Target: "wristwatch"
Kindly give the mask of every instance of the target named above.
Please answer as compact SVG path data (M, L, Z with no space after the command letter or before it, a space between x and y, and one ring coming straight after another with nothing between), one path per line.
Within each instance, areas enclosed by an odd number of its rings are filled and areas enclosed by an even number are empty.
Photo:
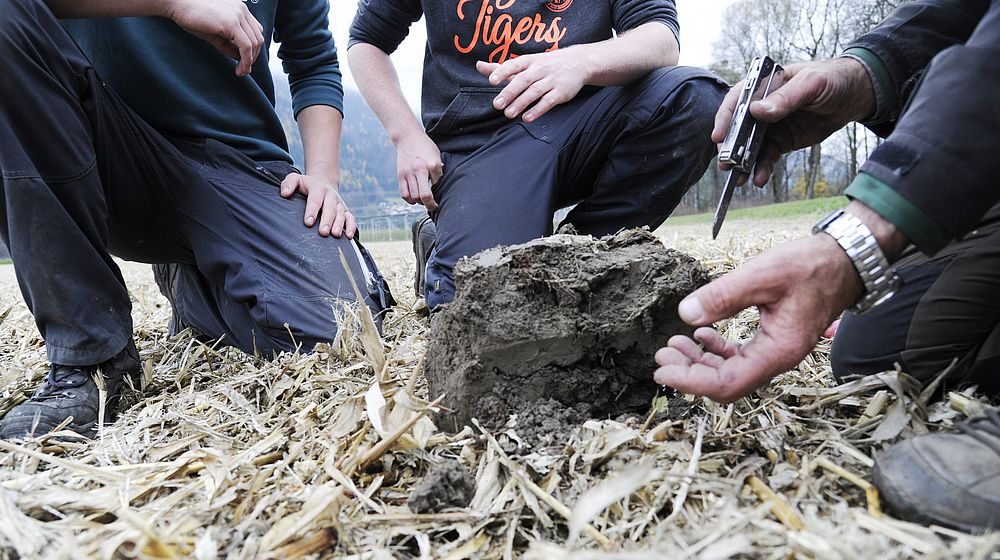
M850 310L856 314L863 314L890 298L898 290L899 278L890 266L875 237L868 227L857 217L842 209L831 212L813 227L813 234L825 233L834 238L850 258L864 285L866 291Z

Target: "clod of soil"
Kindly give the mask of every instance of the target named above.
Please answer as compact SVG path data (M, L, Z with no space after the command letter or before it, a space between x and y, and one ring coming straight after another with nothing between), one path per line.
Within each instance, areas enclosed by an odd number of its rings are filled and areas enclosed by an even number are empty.
M518 410L514 429L521 442L502 442L501 444L506 452L513 455L521 455L540 450L557 450L563 448L575 430L588 418L587 413L588 406L578 404L575 408L567 406L553 399L549 398L539 400Z
M539 401L551 399L588 417L605 418L636 410L646 410L659 387L652 381L653 353L675 334L691 334L693 329L680 320L675 309L682 298L710 280L703 268L690 256L667 248L646 230L629 230L597 240L586 236L557 235L514 246L491 249L459 262L455 269L456 298L432 317L425 370L431 396L447 393L444 405L453 411L442 416L442 428L456 431L476 418L491 428L503 425L512 413L531 416Z
M414 487L410 494L407 502L409 509L415 513L438 513L450 508L464 508L469 506L475 494L476 479L463 465L456 461L446 461L432 469L422 481Z

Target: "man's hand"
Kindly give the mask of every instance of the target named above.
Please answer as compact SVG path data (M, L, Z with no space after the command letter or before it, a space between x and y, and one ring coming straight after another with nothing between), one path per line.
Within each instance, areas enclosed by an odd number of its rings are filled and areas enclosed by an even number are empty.
M587 82L590 72L584 56L578 56L573 48L516 57L500 64L477 61L477 70L489 79L492 85L508 84L493 101L494 108L503 111L508 118L513 119L524 113L523 120L530 123L557 105L573 99Z
M537 119L557 105L568 102L577 96L584 85L613 86L628 84L656 69L677 64L680 48L672 31L660 22L648 22L625 32L614 38L594 43L576 45L551 51L514 57L501 64L478 61L477 68L495 86L508 84L494 100L494 106L512 120L523 113L523 121L530 122Z
M296 173L291 173L281 182L280 193L282 197L289 198L297 192L307 195L307 202L303 222L308 227L313 227L319 218L318 232L322 236L332 235L338 238L345 233L348 238L353 238L357 230L356 220L341 197L336 183L318 175L303 175Z
M862 64L848 57L829 60L790 65L785 70L785 84L762 100L752 103L749 110L756 119L769 123L752 182L760 187L766 184L781 154L818 144L850 122L863 119L873 113L875 108L874 88ZM711 140L720 144L725 137L743 86L741 82L732 88L717 113ZM731 166L723 164L721 168L725 170Z
M250 12L244 3L239 0L171 0L166 2L164 15L188 32L208 42L221 52L239 62L235 70L236 75L240 77L248 75L264 44L263 27Z
M402 138L396 143L397 155L397 177L399 182L400 196L410 204L422 204L430 211L435 211L438 206L433 197L431 186L439 180L443 173L443 165L440 151L436 145L421 129Z
M767 251L733 271L691 294L679 306L680 317L689 324L703 327L695 331L694 337L705 349L686 336L673 336L654 356L659 366L654 375L656 382L670 386L682 392L702 395L723 403L729 403L764 385L773 377L796 366L814 347L820 336L835 317L860 297L864 287L850 260L834 239L826 234L819 234L804 240L795 241ZM713 329L706 326L756 304L760 313L760 327L754 338L745 344L725 340Z

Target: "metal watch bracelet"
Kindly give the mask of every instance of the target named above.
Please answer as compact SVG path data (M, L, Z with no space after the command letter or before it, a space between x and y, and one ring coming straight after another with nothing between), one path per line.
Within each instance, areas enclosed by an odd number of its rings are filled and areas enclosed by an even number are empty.
M868 227L858 218L842 209L831 212L813 227L813 234L824 232L834 238L850 258L864 285L865 292L850 310L856 314L863 314L890 298L896 292L899 282L894 270L890 266L875 237Z

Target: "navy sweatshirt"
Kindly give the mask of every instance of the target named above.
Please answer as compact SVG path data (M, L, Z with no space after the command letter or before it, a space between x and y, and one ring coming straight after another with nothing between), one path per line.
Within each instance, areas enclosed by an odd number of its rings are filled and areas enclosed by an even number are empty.
M571 45L592 43L610 39L613 31L622 33L649 22L661 22L680 37L674 0L360 0L356 17L351 27L349 47L359 43L371 44L390 55L407 35L410 25L425 15L428 35L424 61L421 102L423 123L428 133L442 151L474 151L510 120L492 106L493 99L502 88L494 87L476 70L475 63L479 60L501 63L515 56L553 50Z
M216 139L237 149L255 161L282 160L291 162L283 129L274 108L274 89L268 64L270 40L280 43L278 55L289 78L294 112L312 105L327 105L342 111L343 93L335 45L328 27L328 0L247 0L246 5L262 26L266 43L248 76L239 79L234 73L236 62L218 51L208 43L186 32L169 19L157 17L67 20L63 25L83 49L104 81L108 83L138 115L162 133Z

